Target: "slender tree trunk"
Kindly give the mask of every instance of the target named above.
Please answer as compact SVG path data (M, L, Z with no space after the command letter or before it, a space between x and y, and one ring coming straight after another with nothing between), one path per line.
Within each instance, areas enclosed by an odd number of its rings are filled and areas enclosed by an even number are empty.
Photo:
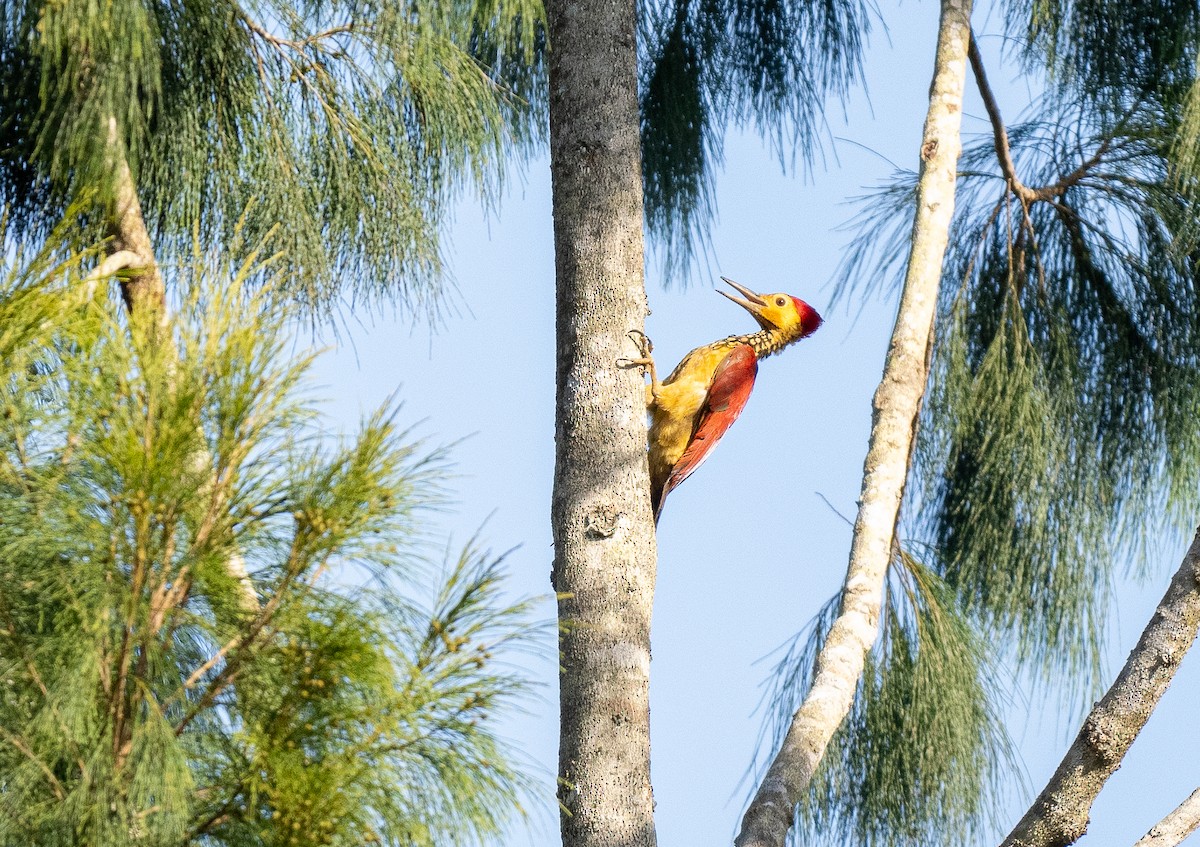
M1165 594L1113 685L1087 716L1078 735L1046 787L1004 842L1002 847L1065 847L1077 841L1087 830L1091 806L1109 777L1114 773L1170 683L1182 659L1195 640L1200 626L1200 529L1192 543ZM1180 818L1190 814L1193 829L1198 805L1194 796L1181 807Z
M813 685L791 722L785 738L747 810L736 843L738 847L783 847L792 822L795 804L809 784L832 737L850 710L868 651L876 639L886 573L895 541L894 535L913 449L919 411L927 380L940 278L953 210L957 160L960 153L961 108L969 44L971 0L942 0L935 68L920 154L920 172L910 255L900 304L882 377L873 401L873 422L841 608L818 657Z
M617 359L635 354L628 332L643 328L646 305L643 272L643 219L635 40L635 8L632 0L550 0L547 5L550 38L551 148L557 281L557 367L556 460L552 513L555 558L552 579L558 593L561 634L559 793L563 847L649 847L655 844L649 750L650 624L655 577L656 545L648 492L644 381L637 371L618 368Z
M144 307L159 315L159 323L166 323L165 286L156 262L152 245L115 117L109 117L106 128L109 162L112 179L110 209L107 218L109 256L128 254L131 272L121 280L121 292L127 308L130 312Z

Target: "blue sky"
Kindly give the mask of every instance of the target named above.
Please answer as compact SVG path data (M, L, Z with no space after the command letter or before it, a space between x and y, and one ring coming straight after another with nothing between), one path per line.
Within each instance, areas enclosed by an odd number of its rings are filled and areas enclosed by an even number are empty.
M719 273L760 291L786 291L810 301L827 319L819 333L763 364L749 407L701 470L671 495L661 522L652 668L653 773L660 845L706 847L730 843L749 787L742 780L755 754L763 713L757 710L774 651L799 630L842 583L851 531L837 512L853 518L870 419L870 399L878 380L895 307L895 296L853 301L830 310L831 280L849 236L839 229L855 211L848 201L899 167L914 167L931 71L937 4L910 2L884 10L889 33L876 28L865 60L869 98L858 95L845 110L829 108L830 138L822 165L785 176L772 152L753 136L731 136L717 190L715 260L688 290L663 289L657 268L649 266L650 333L663 374L692 347L755 327L747 314L711 291ZM458 291L442 327L382 318L349 324L315 372L334 424L349 429L399 388L403 420L437 443L455 442L454 510L434 516L434 535L461 543L477 532L494 551L517 547L508 559L514 592L548 598L537 608L551 619L549 498L553 465L554 277L548 161L541 157L514 178L497 214L486 216L470 203L462 204L446 245ZM1195 704L1200 698L1200 661L1191 655L1135 748L1099 798L1085 845L1129 845L1200 784L1200 739L1195 731ZM1028 771L997 816L1006 833L1053 771L1079 724L1056 700L1015 693L1009 727ZM529 666L544 688L527 715L505 721L505 733L535 766L544 791L530 830L515 829L510 845L557 845L557 819L552 804L557 738L555 662L549 642L547 656ZM1182 538L1150 565L1146 584L1120 583L1108 654L1112 674L1130 651L1187 545ZM998 62L999 39L980 39L1005 117L1014 120L1030 95ZM963 132L989 132L970 80ZM977 11L975 29L987 33L986 17Z

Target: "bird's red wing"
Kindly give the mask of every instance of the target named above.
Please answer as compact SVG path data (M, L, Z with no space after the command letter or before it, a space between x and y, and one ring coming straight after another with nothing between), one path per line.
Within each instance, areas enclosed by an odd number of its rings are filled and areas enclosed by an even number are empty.
M718 442L744 409L753 387L757 371L757 358L751 346L741 345L730 352L717 367L695 430L683 454L673 468L665 484L659 504L664 501L668 493L681 483L703 463Z

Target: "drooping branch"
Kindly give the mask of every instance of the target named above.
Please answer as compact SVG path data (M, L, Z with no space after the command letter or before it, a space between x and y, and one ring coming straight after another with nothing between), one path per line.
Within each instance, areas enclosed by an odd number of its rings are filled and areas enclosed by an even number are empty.
M1006 126L1001 115L997 101L988 81L973 29L970 35L968 55L976 84L984 104L992 127L997 158L1002 172L1011 189L1016 195L1024 200L1030 199L1031 190L1024 185L1018 177L1012 155Z
M901 300L883 374L873 402L873 422L841 609L818 656L812 687L791 722L780 747L745 814L736 847L783 847L792 823L795 805L810 783L832 737L850 711L868 652L877 637L887 568L892 556L896 527L927 379L940 279L954 205L957 164L960 148L961 105L966 71L971 0L942 0L935 68L920 154L921 164L911 249Z
M1094 153L1074 170L1048 185L1037 187L1026 186L1018 176L1012 153L1006 126L1001 115L997 101L988 81L976 38L971 32L968 55L976 83L992 127L997 160L1009 188L1027 210L1029 204L1039 201L1051 202L1064 194L1066 190L1077 183L1099 164L1111 146L1111 138L1102 139Z
M1151 828L1145 836L1135 843L1134 847L1174 847L1184 840L1200 826L1200 789L1197 789L1174 810Z
M1086 833L1092 804L1148 720L1200 628L1200 535L1198 531L1171 583L1113 685L1084 720L1082 728L1047 785L1001 847L1067 847ZM1200 810L1191 808L1193 818Z

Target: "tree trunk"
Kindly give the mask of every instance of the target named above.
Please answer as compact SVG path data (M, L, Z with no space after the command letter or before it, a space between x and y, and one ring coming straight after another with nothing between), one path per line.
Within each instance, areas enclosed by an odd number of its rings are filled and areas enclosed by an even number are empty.
M1200 529L1192 543L1165 594L1113 685L1087 716L1079 733L1050 781L1001 847L1065 847L1077 841L1087 830L1091 806L1107 779L1115 772L1129 748L1146 723L1200 629ZM1179 817L1196 813L1194 799L1190 808L1186 802Z
M656 554L647 465L644 381L637 371L618 368L616 360L636 354L628 332L643 329L646 306L643 272L643 222L635 38L635 8L631 0L550 0L549 4L551 141L557 289L557 352L556 460L552 513L555 558L552 580L558 594L561 635L559 792L563 847L650 847L655 844L649 751L649 643Z
M868 651L876 639L886 574L895 541L894 535L915 439L918 415L927 380L940 278L953 210L957 160L960 153L961 108L969 44L971 0L942 0L934 75L920 153L921 162L911 249L901 300L882 377L873 401L873 422L841 608L818 657L814 684L793 719L781 746L747 810L736 843L737 847L783 847L792 822L795 804L809 784L832 737L850 710Z
M130 262L131 272L121 280L121 292L127 309L132 313L137 309L145 308L159 315L158 323L163 326L166 321L165 286L156 262L152 245L115 117L109 117L106 128L109 162L112 179L110 209L107 216L109 257L124 253L136 258L136 263Z

